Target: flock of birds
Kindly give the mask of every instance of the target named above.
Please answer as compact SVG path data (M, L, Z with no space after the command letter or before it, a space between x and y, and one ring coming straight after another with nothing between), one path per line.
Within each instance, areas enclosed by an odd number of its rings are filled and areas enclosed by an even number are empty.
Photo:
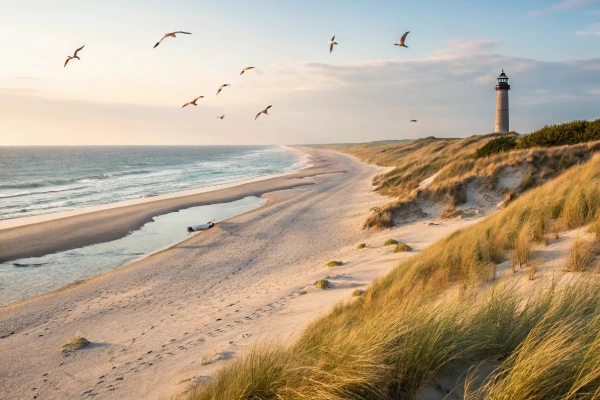
M176 38L178 33L188 35L192 34L191 32L179 31L175 31L173 32L167 33L155 44L153 48L158 47L165 38ZM63 66L66 67L69 62L74 59L80 60L78 53L86 46L84 45L74 51L73 56L68 56ZM394 43L394 45L408 48L405 43L409 31L406 31L401 37L398 43ZM194 99L184 104L182 108L190 105L197 106L196 102L200 99L204 98L204 96L199 96ZM271 104L256 114L255 120L262 114L269 115L268 110L273 106ZM335 40L335 34L329 42L330 48L330 53L332 53L334 46L339 44ZM252 66L249 66L242 69L240 76L250 70L256 68ZM217 95L226 87L232 85L228 84L223 84L218 89L216 95ZM223 120L225 115L222 115L214 117ZM409 122L418 122L414 119Z

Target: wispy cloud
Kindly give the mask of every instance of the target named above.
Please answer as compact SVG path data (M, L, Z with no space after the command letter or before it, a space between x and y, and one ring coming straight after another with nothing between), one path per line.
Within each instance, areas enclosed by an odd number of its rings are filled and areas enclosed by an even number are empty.
M502 42L498 40L474 40L452 39L446 42L446 47L442 49L437 50L432 53L430 58L437 59L456 58L481 53L487 51Z
M549 7L544 9L534 10L529 12L529 16L538 16L543 15L554 12L566 11L576 9L583 8L590 5L599 3L600 0L564 0L560 2Z
M595 23L587 28L576 32L577 35L588 36L600 36L600 23Z

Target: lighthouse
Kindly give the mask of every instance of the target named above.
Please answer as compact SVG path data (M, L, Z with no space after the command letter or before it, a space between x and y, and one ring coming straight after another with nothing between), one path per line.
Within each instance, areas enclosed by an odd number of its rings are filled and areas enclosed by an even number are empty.
M496 115L495 122L495 132L505 133L509 132L509 105L508 92L510 89L509 79L502 69L502 72L497 79L496 89L497 93Z

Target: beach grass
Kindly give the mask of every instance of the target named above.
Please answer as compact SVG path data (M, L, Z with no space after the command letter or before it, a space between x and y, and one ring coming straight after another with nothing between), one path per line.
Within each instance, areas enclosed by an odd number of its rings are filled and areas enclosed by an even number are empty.
M400 243L396 245L394 249L394 253L405 252L407 252L411 250L411 247L403 243Z
M482 149L489 143L493 144L500 139L505 140L518 139L518 134L501 135L495 134L472 136L461 140L428 138L417 140L412 142L369 147L361 146L342 146L338 150L354 155L363 161L389 167L395 167L390 171L376 176L372 182L377 192L395 199L380 207L374 208L362 226L366 229L384 229L392 227L406 212L414 210L417 199L422 198L444 203L448 206L447 215L457 206L466 202L466 185L474 179L481 179L487 182L487 187L493 190L496 186L501 173L507 168L518 169L524 172L519 187L521 191L529 190L553 179L573 166L585 163L592 155L600 150L600 141L585 142L595 136L589 135L584 139L566 143L561 146L553 146L561 141L551 140L553 147L517 147L513 150L505 146L498 152L492 151L481 157L476 156L477 150ZM435 175L435 179L426 187L420 187L422 181ZM505 199L503 206L514 199L514 193ZM594 121L592 126L597 126L600 121ZM554 129L559 136L561 129Z
M383 246L387 246L396 245L399 243L397 240L393 239L388 239L384 241Z
M265 345L262 350L250 351L221 370L213 381L202 387L191 399L242 398L285 399L365 399L414 398L425 385L435 377L452 375L463 366L477 365L486 360L496 360L497 366L481 387L474 384L474 379L466 380L467 399L567 399L600 398L600 278L590 272L580 273L559 288L555 283L526 292L504 282L490 280L490 268L504 260L509 251L515 252L518 261L529 268L530 279L535 276L540 262L531 260L531 245L544 241L549 221L557 221L567 229L574 229L597 221L600 208L600 156L594 156L588 163L573 167L554 180L519 197L504 209L478 223L457 231L402 262L389 274L373 283L362 296L352 302L339 304L326 316L312 323L293 344L278 346Z
M356 289L352 292L352 296L354 297L358 297L363 295L364 294L364 290Z
M329 286L330 288L330 283L328 280L324 279L317 281L316 286L318 288L323 290L328 288Z
M330 268L343 265L343 262L341 261L332 260L325 264L325 267Z
M362 249L366 247L366 244L364 243L359 243L361 244L357 245L357 249Z
M61 351L65 353L76 351L84 348L88 346L90 343L88 340L80 336L75 336L70 339L66 342L65 342L61 348Z

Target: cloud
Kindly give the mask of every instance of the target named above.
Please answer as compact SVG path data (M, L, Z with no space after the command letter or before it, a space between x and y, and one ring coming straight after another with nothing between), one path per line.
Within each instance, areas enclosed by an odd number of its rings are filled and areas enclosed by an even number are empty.
M529 12L529 16L539 16L554 12L565 11L576 9L583 8L590 5L595 4L600 2L599 0L564 0L545 9L534 10Z
M338 65L319 63L305 63L293 66L274 65L263 68L264 74L256 74L236 88L236 96L224 97L191 110L181 110L179 103L159 106L89 102L57 98L25 89L0 89L1 122L0 143L13 144L245 144L355 142L396 138L415 138L428 136L457 137L488 133L493 131L496 99L495 80L503 67L511 81L511 128L527 133L544 125L582 118L597 118L600 107L599 85L593 85L600 69L600 58L580 61L548 62L508 56L488 52L498 42L453 40L445 49L425 58L413 60L384 60ZM255 113L269 104L273 105L268 117L254 121ZM225 121L214 119L216 114L227 114ZM409 124L409 119L418 119L420 124Z
M583 30L577 31L576 33L577 35L588 36L588 35L593 36L600 36L600 23L596 23Z
M442 49L433 52L430 58L438 59L445 58L455 58L467 55L480 53L489 50L500 43L502 41L494 40L475 40L451 39L446 42L446 47Z

